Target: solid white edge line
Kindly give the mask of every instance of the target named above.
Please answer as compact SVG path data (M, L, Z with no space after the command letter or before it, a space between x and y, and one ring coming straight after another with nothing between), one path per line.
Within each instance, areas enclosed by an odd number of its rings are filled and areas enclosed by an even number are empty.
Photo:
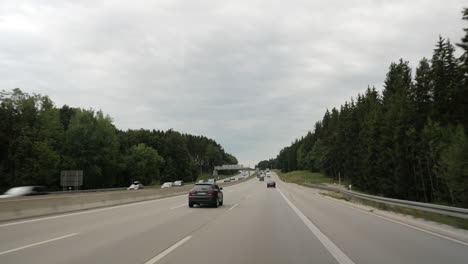
M343 252L324 234L320 230L320 229L316 226L296 207L281 191L281 190L277 188L279 192L284 199L287 203L298 216L324 246L337 261L338 263L343 264L354 264L354 262Z
M73 212L75 213L62 214L54 216L44 217L28 220L19 221L2 224L0 224L0 227L3 227L15 225L26 223L35 222L53 219L65 217L69 216L78 215L96 212L103 211L132 206L139 205L147 203L156 202L162 201L170 199L178 198L186 195L187 194L183 194L181 195L180 195L169 197L144 201L137 202L126 204L107 207L95 209L82 209L86 211Z
M189 235L170 247L165 250L156 256L144 263L147 264L153 264L157 262L163 258L178 247L185 243L187 241L193 236Z
M239 205L239 203L237 203L230 208L227 210L229 211L233 209Z
M17 251L35 246L51 242L62 239L67 238L78 234L80 233L74 233L72 234L71 234L55 238L40 242L28 245L21 247L20 247L13 249L1 252L0 251L0 255L2 255Z
M379 215L370 213L362 209L343 204L330 198L324 197L317 195L315 195L322 198L336 203L339 205L352 209L360 211L363 213L380 218L399 224L408 227L436 236L442 238L446 239L453 242L468 246L468 243L457 239L451 238L447 236L443 235L421 228L408 224Z
M176 206L170 208L170 210L172 210L185 206L187 206L187 204L186 203Z

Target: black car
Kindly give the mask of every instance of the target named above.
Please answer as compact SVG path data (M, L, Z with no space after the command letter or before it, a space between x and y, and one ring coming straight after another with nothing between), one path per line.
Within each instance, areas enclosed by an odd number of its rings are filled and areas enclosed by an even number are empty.
M269 187L275 188L276 187L276 183L273 181L268 181L267 184L267 188L271 188Z
M259 179L259 181L264 181L264 176L260 176Z
M189 207L193 207L195 204L199 205L203 204L212 205L217 208L219 206L223 205L223 195L222 188L215 184L211 183L197 183L192 188L189 193L189 197L188 204L189 202Z

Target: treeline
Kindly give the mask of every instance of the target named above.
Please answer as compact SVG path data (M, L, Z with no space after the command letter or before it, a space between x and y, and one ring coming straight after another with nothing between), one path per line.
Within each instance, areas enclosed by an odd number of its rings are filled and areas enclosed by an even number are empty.
M352 183L358 189L371 193L390 197L427 202L437 202L468 207L468 68L468 29L464 29L466 34L459 46L464 53L459 59L454 56L455 48L450 41L440 37L436 45L431 59L423 58L415 70L414 79L408 62L403 60L391 64L385 80L382 94L372 87L337 109L327 110L322 120L316 123L314 129L305 136L282 149L276 158L259 163L260 167L272 166L286 172L302 169L313 171L320 171L331 177L344 179ZM468 9L464 9L464 19L468 20Z
M52 189L60 189L60 170L84 170L84 188L102 188L126 186L137 179L146 185L155 184L166 181L183 180L187 182L196 180L202 171L212 172L214 166L225 164L237 164L237 159L224 151L221 145L206 137L184 134L171 130L166 131L141 129L124 131L116 129L111 118L100 111L72 108L66 105L58 109L47 96L26 94L19 89L0 92L0 189L4 190L13 186L30 185L44 185Z

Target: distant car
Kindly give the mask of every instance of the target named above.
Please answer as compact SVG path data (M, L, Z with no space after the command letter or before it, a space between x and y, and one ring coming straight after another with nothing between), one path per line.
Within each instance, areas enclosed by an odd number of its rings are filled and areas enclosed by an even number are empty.
M230 178L226 178L225 180L224 178L224 182L231 182L231 179Z
M196 183L204 183L204 180L200 180Z
M181 180L177 181L175 181L173 185L176 186L183 186L184 184L185 183Z
M169 188L173 186L173 183L171 182L166 182L160 187L163 188Z
M276 183L273 181L268 181L267 184L267 188L273 187L271 188L276 188Z
M130 185L127 189L127 190L131 190L144 189L144 187L141 183L140 181L134 181L133 184Z
M271 175L268 171L266 174L267 177L270 177Z
M259 179L259 181L264 181L264 176L260 176Z
M46 187L42 186L23 186L19 187L15 187L8 190L2 195L0 195L0 198L8 198L24 196L40 195L44 195L48 194L46 190Z
M207 179L209 180L206 182L211 183L213 184L216 183L216 180L214 179Z
M193 207L194 205L198 205L205 204L212 205L217 208L219 206L223 205L223 195L222 188L215 184L208 183L198 184L198 183L193 186L193 188L189 191L188 202L189 207Z
M236 180L236 177L231 177L232 182L233 181Z

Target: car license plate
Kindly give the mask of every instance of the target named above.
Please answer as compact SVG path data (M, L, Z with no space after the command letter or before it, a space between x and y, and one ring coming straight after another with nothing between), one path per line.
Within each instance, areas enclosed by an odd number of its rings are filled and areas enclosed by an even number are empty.
M199 192L196 194L205 195L208 193L204 192Z

